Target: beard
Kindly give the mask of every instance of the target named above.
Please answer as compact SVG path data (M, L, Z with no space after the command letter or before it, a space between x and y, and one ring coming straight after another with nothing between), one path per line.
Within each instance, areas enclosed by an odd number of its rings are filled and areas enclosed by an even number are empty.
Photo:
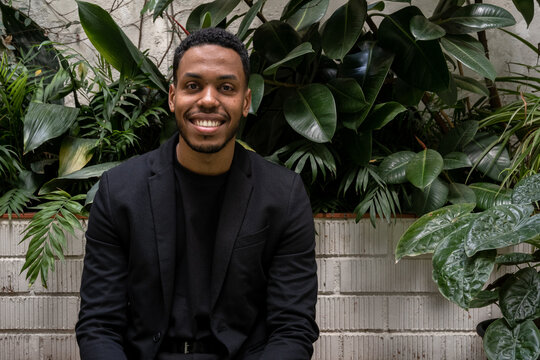
M180 135L185 142L193 151L206 154L210 154L217 153L223 149L236 135L239 126L239 122L237 122L235 127L228 129L225 140L221 143L213 144L195 144L190 140L185 131L183 122L177 122L177 126ZM206 137L203 138L206 139Z

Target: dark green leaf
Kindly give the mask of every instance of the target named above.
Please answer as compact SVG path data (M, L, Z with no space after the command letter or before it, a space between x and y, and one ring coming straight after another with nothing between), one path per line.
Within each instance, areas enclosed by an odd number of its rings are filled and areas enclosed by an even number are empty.
M394 85L392 88L392 95L395 100L400 103L406 106L411 106L416 107L424 95L424 91L413 87L409 84L402 80L399 77L395 79Z
M327 85L332 92L335 100L338 112L353 113L358 112L368 105L365 99L363 91L357 81L351 78L337 78L330 81Z
M453 36L448 35L441 39L441 43L445 49L447 51L458 60L471 69L484 77L491 79L493 81L497 75L494 67L489 60L484 54L484 49L478 49L477 44L473 44L470 42L474 42L478 43L478 41L467 35L458 36L458 35Z
M263 24L256 29L253 39L254 48L256 52L266 58L269 63L272 64L281 60L287 56L292 50L300 44L300 36L290 25L276 20L274 20Z
M307 4L311 2L313 0L289 0L289 2L284 6L280 19L281 21L285 21L291 16L300 10L300 8Z
M258 0L254 5L250 7L246 14L243 18L238 28L237 37L244 41L247 36L249 28L251 24L257 15L258 12L261 11L262 7L267 0Z
M374 3L368 4L367 10L370 11L382 11L386 8L385 7L384 1L379 1Z
M312 0L307 2L303 5L297 10L289 16L287 17L287 21L295 30L299 31L304 29L320 21L325 14L327 10L329 4L329 0Z
M466 154L459 152L453 152L446 155L445 155L443 159L444 163L443 169L445 170L449 170L467 167L471 167L472 165L471 161L470 160Z
M540 355L540 332L532 320L528 320L512 328L508 324L504 319L499 319L489 325L483 338L484 349L489 359L511 359L536 360Z
M447 186L443 182L436 178L432 183L422 190L418 189L415 189L412 195L412 206L415 213L419 216L431 211L438 209L445 205L449 191Z
M469 157L471 161L476 167L480 171L492 179L498 181L502 180L504 176L503 171L511 166L508 150L500 145L498 137L496 136L485 133L478 133L473 140L466 145L463 150Z
M206 27L215 27L223 21L233 10L239 4L240 0L216 0L212 2L200 5L192 11L186 23L187 31L193 32L205 27L204 25L205 19L210 20Z
M86 179L94 177L100 177L102 173L120 164L122 162L108 162L90 166L77 171L58 178L59 179Z
M481 210L486 210L497 205L510 204L512 195L512 190L502 188L498 185L489 183L473 183L468 186L474 191L477 201L477 208Z
M472 4L460 8L456 11L448 18L440 22L440 24L449 34L462 34L481 31L486 29L510 26L515 24L515 20L511 14L506 10L497 6L489 4Z
M252 95L249 113L256 114L261 102L264 95L264 78L259 74L251 74L249 79L249 83L248 85L251 90L251 97Z
M362 31L363 26L367 15L367 5L366 0L350 0L334 12L324 25L322 32L322 47L326 55L333 59L343 59L355 44Z
M410 151L402 151L390 155L385 158L384 159L379 166L378 170L381 177L387 184L399 184L407 182L406 173L406 169L409 162L416 154Z
M367 166L371 160L372 150L372 135L371 131L365 132L356 132L348 130L343 130L342 133L344 145L347 153L350 158L355 165Z
M413 185L420 189L423 189L430 184L436 179L443 169L443 158L436 150L427 149L417 154L409 161L406 170L406 177Z
M275 73L281 65L282 66L289 65L293 61L297 60L301 57L307 54L313 54L314 52L310 43L308 42L304 42L296 47L287 54L284 58L277 62L271 65L263 71L263 75L271 75ZM299 64L296 61L295 64Z
M460 88L471 92L477 94L485 96L489 96L489 91L486 86L482 83L472 78L453 74L455 85Z
M514 188L512 196L512 203L517 204L529 204L540 201L540 174L535 174L521 180Z
M529 26L534 16L534 1L532 0L513 0L513 2L516 7L520 13L521 13L527 24L527 26Z
M496 260L496 264L501 265L516 265L528 263L533 262L540 261L540 252L538 251L533 254L525 253L516 253L504 254L497 256Z
M410 30L412 34L416 40L433 40L438 39L442 37L446 34L445 30L441 27L432 22L427 19L422 15L417 15L412 17L410 24Z
M92 204L98 189L99 189L99 181L100 183L99 179L90 189L87 193L86 195L85 206Z
M474 191L470 189L470 188L463 184L457 183L450 183L449 190L448 201L453 204L470 203L476 203L476 197Z
M293 95L286 99L283 105L284 116L291 127L301 135L310 140L315 142L322 143L331 141L335 131L337 118L335 102L331 92L326 86L319 84L312 84L296 90Z
M464 122L452 129L446 134L442 137L440 144L440 153L444 155L455 151L461 151L465 145L475 138L474 137L478 129L478 122L473 120L469 120Z
M361 125L360 129L364 131L371 130L379 130L399 115L399 114L408 110L404 106L397 102L393 101L389 102L378 104L373 107L373 109L366 119Z
M496 289L492 291L483 290L479 292L469 304L469 308L478 308L487 306L494 303L498 300L499 296L499 292L498 289Z

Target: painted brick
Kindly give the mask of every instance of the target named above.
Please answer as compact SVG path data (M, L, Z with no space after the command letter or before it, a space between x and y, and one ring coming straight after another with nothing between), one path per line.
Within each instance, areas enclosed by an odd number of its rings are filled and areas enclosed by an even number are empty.
M39 359L39 352L38 337L34 335L22 334L0 334L0 359L18 360Z
M481 338L477 334L469 334L448 336L446 339L445 356L446 360L483 360L487 358L484 352Z
M343 359L342 350L343 346L342 341L342 336L339 334L325 334L321 333L320 337L314 344L314 353L312 357L313 360L334 360Z
M388 305L389 330L423 330L434 331L457 330L473 331L479 322L488 319L492 317L492 307L488 307L466 311L437 294L422 296L392 296L388 298Z
M330 330L349 331L371 329L387 329L387 301L386 297L374 296L320 296L317 305L317 322L321 330Z
M431 260L427 259L403 259L397 264L390 258L353 258L353 259L341 259L341 268L340 289L342 293L373 292L437 292L437 289L431 278L432 269Z
M40 359L53 360L76 360L80 359L78 345L77 347L76 339L74 334L64 335L47 334L47 335L40 336Z
M343 344L343 360L381 360L400 359L407 360L420 359L435 360L444 359L444 346L445 336L441 335L411 334L363 334L359 335L344 335Z
M22 329L20 330L33 329L47 330L52 329L70 330L74 329L77 318L79 306L79 298L72 296L32 296L28 297L8 296L2 296L0 299L0 329L11 330Z
M336 260L332 259L316 259L318 270L318 287L319 293L333 293L339 291L339 265Z

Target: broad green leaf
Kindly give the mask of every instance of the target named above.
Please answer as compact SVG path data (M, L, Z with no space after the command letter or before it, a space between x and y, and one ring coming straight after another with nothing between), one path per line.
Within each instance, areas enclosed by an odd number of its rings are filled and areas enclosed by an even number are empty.
M296 13L305 5L311 2L313 0L289 0L289 1L284 7L281 15L280 18L281 21L285 21L290 17Z
M395 60L393 63L392 68L399 77L411 85L419 89L433 91L443 91L449 87L450 77L445 58L437 40L421 41L417 41L410 32L409 27L409 23L414 16L422 15L421 11L416 7L412 6L408 6L388 16L381 22L378 32L379 42L382 46L395 54Z
M312 0L307 2L296 11L288 17L286 22L290 24L295 30L299 31L304 29L316 23L322 19L326 12L329 4L329 0Z
M331 141L335 131L336 127L337 116L335 102L331 92L326 86L319 84L312 84L296 90L290 97L286 99L283 105L283 109L285 118L291 127L298 133L308 139L318 143L322 143Z
M468 232L470 226L470 222L464 221L459 228L445 237L435 250L432 260L433 266L433 278L437 283L440 293L446 298L461 307L467 310L473 301L488 281L494 266L496 251L485 251L477 253L475 256L470 257L465 253L464 244L464 240Z
M478 129L478 122L473 120L469 120L464 122L453 128L446 134L442 138L440 144L439 152L442 154L446 154L457 151L461 151L465 145L467 145L470 141L474 139Z
M356 130L360 124L364 121L367 116L377 97L387 75L394 58L394 56L380 47L374 42L366 41L359 45L360 51L356 53L348 55L345 57L341 66L341 72L343 77L351 77L356 79L359 83L364 93L365 98L368 104L366 107L355 116L355 120L350 128Z
M535 238L540 235L540 215L529 217L533 211L532 205L517 205L509 204L507 205L501 205L484 211L472 224L466 239L465 248L467 255L472 256L478 251L492 249L496 249L518 244Z
M471 162L467 155L461 152L451 152L443 157L444 164L443 167L444 170L449 170L468 167L472 166Z
M409 162L406 169L406 177L413 185L420 189L423 189L434 181L442 171L443 167L443 158L436 150L427 149L416 154Z
M60 105L39 103L31 102L24 120L24 152L25 154L35 149L47 141L55 138L66 132L74 123L79 112L79 108L73 108Z
M520 13L521 13L527 24L527 26L529 26L534 16L534 1L532 0L513 0L513 2L516 7Z
M504 177L503 171L511 166L509 154L507 149L502 147L498 142L499 141L497 136L486 133L478 133L473 140L466 145L463 150L469 157L471 161L476 167L481 172L490 178L497 181L501 181Z
M355 44L362 31L363 26L367 15L367 5L366 0L350 0L334 12L326 22L323 27L322 34L322 47L326 55L333 59L343 59Z
M394 153L384 158L384 159L379 166L378 171L382 179L388 184L399 184L407 182L406 173L406 168L409 162L416 154L410 151L403 151L401 152Z
M359 112L368 105L364 96L362 89L356 80L351 78L337 78L331 80L327 85L330 90L331 90L335 100L337 109L339 112L352 113Z
M413 191L412 196L412 207L415 213L419 216L442 207L446 204L449 191L447 185L438 179L435 179L433 182L422 190L417 188Z
M454 81L457 87L461 88L461 89L469 91L473 93L485 96L489 96L489 91L486 86L482 83L472 78L464 76L453 74Z
M491 291L485 290L480 291L471 301L469 304L469 308L478 308L487 306L496 302L499 298L499 291L500 290L496 289Z
M445 104L453 108L457 101L458 97L458 92L457 87L454 81L454 78L451 73L449 77L449 82L447 88L437 90L436 93L439 97L444 103Z
M223 21L235 8L239 4L240 0L216 0L212 2L200 5L192 11L186 23L187 31L193 32L205 27L204 25L205 19L210 19L210 22L207 27L215 27Z
M58 174L60 177L81 169L89 162L93 154L93 150L97 144L98 139L84 139L80 138L66 137L62 142L59 154L59 167Z
M436 19L445 18L447 17L461 6L462 6L465 1L466 0L439 0L437 5L433 13L432 19Z
M479 42L468 35L457 36L459 35L450 36L452 35L447 35L441 39L441 43L445 50L466 66L484 77L493 81L497 75L494 67L489 60L484 54L484 50L479 48L470 42Z
M463 184L457 183L450 183L449 190L448 201L453 204L470 203L476 203L476 197L474 191L470 189L470 188Z
M85 206L92 204L96 194L99 188L99 185L100 181L98 180L90 189L87 193L86 196L85 202Z
M373 109L366 119L361 125L361 131L374 130L379 130L399 115L408 110L404 106L397 102L392 101L384 103L375 105Z
M515 24L515 20L509 12L503 8L489 4L472 4L460 8L456 11L448 18L439 23L449 34L463 34L481 31L486 29L510 26Z
M512 196L512 203L517 204L522 204L526 203L531 204L531 203L540 201L540 173L528 177L521 180L514 188Z
M256 114L261 102L264 95L264 78L260 74L256 74L252 73L250 76L248 85L251 90L251 97L252 95L249 113Z
M243 41L244 41L247 36L249 28L251 24L257 15L257 14L262 8L266 1L267 0L258 0L254 5L250 7L245 16L243 17L238 29L237 37Z
M99 52L112 66L123 74L132 78L138 75L145 74L155 87L166 93L168 87L167 82L155 64L148 59L131 41L118 25L117 25L108 12L97 5L81 1L77 1L79 12L79 17L83 28L90 41Z
M430 21L422 15L417 15L412 17L410 24L410 30L412 34L416 40L434 40L443 37L446 33L444 29L438 25Z
M399 78L396 78L392 88L392 95L395 100L403 105L408 106L417 107L425 92L424 91L414 87Z
M301 41L298 33L288 24L275 20L263 24L257 28L253 37L254 50L268 60L270 65L283 59L295 48L299 45Z
M540 261L540 251L536 251L534 254L526 253L516 253L504 254L497 256L496 261L496 265L516 265Z
M296 47L290 52L282 59L266 68L263 72L264 75L270 75L275 74L279 67L287 64L294 60L298 60L301 57L307 54L313 54L314 52L310 43L308 42L304 42Z
M456 205L452 205L427 213L414 222L405 232L400 238L396 247L395 256L397 262L404 256L414 256L433 252L437 246L445 237L456 229L456 224L464 220L471 221L472 217L468 216L474 208L474 204L460 204Z
M481 210L486 210L492 207L505 204L511 204L512 190L510 189L501 188L499 185L488 183L474 183L469 185L469 188L473 190L476 196L477 201L477 208Z
M484 336L483 343L485 352L489 360L507 359L536 360L540 354L540 331L536 326L532 320L528 320L511 328L504 319L499 319L489 325Z

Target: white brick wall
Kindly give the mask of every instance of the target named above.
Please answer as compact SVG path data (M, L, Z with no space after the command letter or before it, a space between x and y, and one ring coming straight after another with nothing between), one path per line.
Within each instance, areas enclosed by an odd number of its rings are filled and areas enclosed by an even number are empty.
M317 262L319 269L319 300L317 306L317 321L321 330L321 337L315 345L315 360L354 360L421 359L472 360L485 359L480 338L473 332L477 322L498 315L496 307L465 311L450 303L439 295L431 279L431 262L429 257L408 258L394 264L393 249L398 238L413 220L400 218L390 225L380 219L375 230L365 218L357 225L353 219L333 219L317 218L315 222L317 234ZM84 245L83 234L70 238L65 261L57 263L56 271L50 275L48 290L37 284L29 288L23 274L19 275L24 260L25 244L17 245L22 238L20 234L29 220L6 220L0 220L0 359L20 359L73 360L79 358L73 329L76 322L79 303L78 292L80 281Z

